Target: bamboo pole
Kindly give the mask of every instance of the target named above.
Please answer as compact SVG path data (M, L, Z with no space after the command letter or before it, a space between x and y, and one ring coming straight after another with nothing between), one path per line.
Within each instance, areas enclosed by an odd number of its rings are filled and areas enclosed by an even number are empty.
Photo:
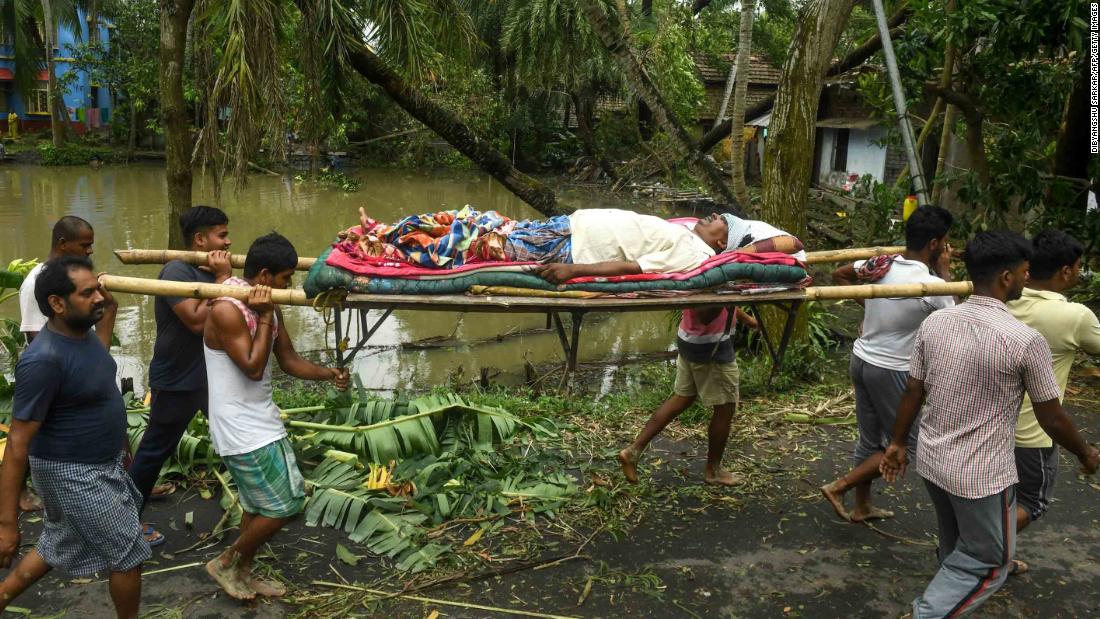
M183 282L109 275L100 275L100 282L104 287L113 292L129 293L158 296L170 296L209 299L228 296L244 301L248 299L249 289L245 287L193 282ZM273 303L284 305L312 306L313 302L306 298L305 291L298 289L287 290L273 289L271 293Z
M147 264L164 264L172 260L178 260L197 266L207 266L207 252L163 249L164 250L142 249L114 250L117 258L124 264L132 265ZM309 257L300 257L296 269L306 271L314 264L317 258ZM232 266L239 269L244 267L246 254L231 254L230 261Z
M782 300L829 300L969 295L973 289L970 281L885 285L881 284L813 287L778 293ZM247 299L248 289L244 287L202 283L170 281L109 275L102 275L99 280L109 290L114 292L209 299L227 296L243 300ZM767 295L704 294L661 300L663 306L677 306L766 302L770 300ZM430 309L445 310L450 306L461 311L493 311L484 307L490 305L488 297L480 298L463 295L445 295L439 296L421 295ZM575 307L588 311L599 311L602 299L535 299L538 311L551 306L568 308ZM272 302L283 305L313 306L314 302L300 289L272 290ZM621 300L619 305L635 303L627 309L653 309L653 304L639 303L643 299ZM406 306L404 300L413 295L396 295L393 304ZM382 301L379 306L386 306L387 295L372 295ZM522 304L517 304L515 311L523 311Z
M205 266L207 262L206 252L173 250L127 249L114 251L117 258L124 264L130 265L149 264L164 264L172 260L179 260L197 266ZM807 264L820 264L859 260L881 255L904 253L904 246L884 246L880 247L857 248L811 252L807 253ZM317 259L313 257L299 257L297 270L308 271ZM234 268L244 268L245 254L231 254L231 263Z
M905 246L882 246L878 247L857 248L808 252L806 261L807 265L843 262L861 260L883 255L902 254L905 250Z
M807 300L830 300L919 297L930 296L960 296L972 294L973 286L969 281L954 282L902 284L884 285L878 284L840 286L808 287L803 291Z

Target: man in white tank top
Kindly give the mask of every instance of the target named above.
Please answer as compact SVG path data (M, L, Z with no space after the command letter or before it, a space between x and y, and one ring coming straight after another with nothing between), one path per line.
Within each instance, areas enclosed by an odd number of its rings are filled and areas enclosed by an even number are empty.
M304 482L271 392L271 352L285 373L306 380L331 380L341 391L348 387L349 377L347 370L322 367L301 358L294 349L278 308L271 302L271 288L285 289L289 284L299 258L290 242L275 232L255 240L247 253L243 279L229 278L225 285L251 286L247 303L226 296L213 301L204 329L203 340L209 391L209 421L213 446L229 470L237 486L243 514L238 541L206 565L207 572L232 597L245 600L260 596L280 596L286 592L280 584L252 578L251 569L255 552L301 511L305 501Z

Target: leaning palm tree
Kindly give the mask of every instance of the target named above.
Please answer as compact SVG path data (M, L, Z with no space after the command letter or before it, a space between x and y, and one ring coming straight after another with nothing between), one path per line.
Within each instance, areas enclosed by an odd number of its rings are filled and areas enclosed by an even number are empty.
M341 81L333 77L354 71L383 89L400 106L526 202L547 214L556 213L553 193L536 180L518 171L504 155L464 124L456 114L427 96L417 84L437 66L477 44L468 15L456 0L433 2L412 0L240 0L230 3L199 0L191 30L201 33L207 58L200 90L204 121L194 151L195 160L221 174L229 172L243 180L250 156L263 148L276 155L282 148L285 105L278 51L290 48L306 56L301 63L307 70L306 115L325 115L339 98L328 97ZM299 33L306 33L300 40L288 41L286 31L280 27L289 18L300 21ZM173 211L187 207L178 196L172 203ZM169 148L170 178L174 159ZM188 0L159 0L163 3L180 3ZM178 132L168 125L165 132Z
M514 72L518 80L534 90L546 93L563 92L567 94L576 114L579 137L587 155L594 158L607 175L614 178L615 171L598 146L593 129L596 98L602 94L618 94L624 86L619 71L594 32L576 0L514 0L506 4L500 22L500 41L502 51L512 59Z

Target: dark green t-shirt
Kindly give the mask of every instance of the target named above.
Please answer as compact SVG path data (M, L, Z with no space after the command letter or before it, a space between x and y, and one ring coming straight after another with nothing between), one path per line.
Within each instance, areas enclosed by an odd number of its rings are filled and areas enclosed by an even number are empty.
M207 383L201 333L193 333L180 319L172 308L187 297L181 297L157 296L154 302L154 312L157 328L157 335L149 371L149 384L152 389L160 391L183 391L206 390ZM213 274L178 260L165 264L158 278L166 281L214 283L216 279Z

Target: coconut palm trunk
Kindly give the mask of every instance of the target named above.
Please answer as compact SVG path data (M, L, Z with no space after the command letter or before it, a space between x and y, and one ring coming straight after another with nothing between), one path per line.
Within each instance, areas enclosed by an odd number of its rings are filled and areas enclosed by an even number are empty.
M752 44L752 26L755 9L755 0L742 0L741 8L738 49L734 71L735 79L733 96L731 136L731 177L734 194L739 203L748 208L750 201L745 175L745 156L744 133L745 111L747 100L747 89L749 74L750 55Z

